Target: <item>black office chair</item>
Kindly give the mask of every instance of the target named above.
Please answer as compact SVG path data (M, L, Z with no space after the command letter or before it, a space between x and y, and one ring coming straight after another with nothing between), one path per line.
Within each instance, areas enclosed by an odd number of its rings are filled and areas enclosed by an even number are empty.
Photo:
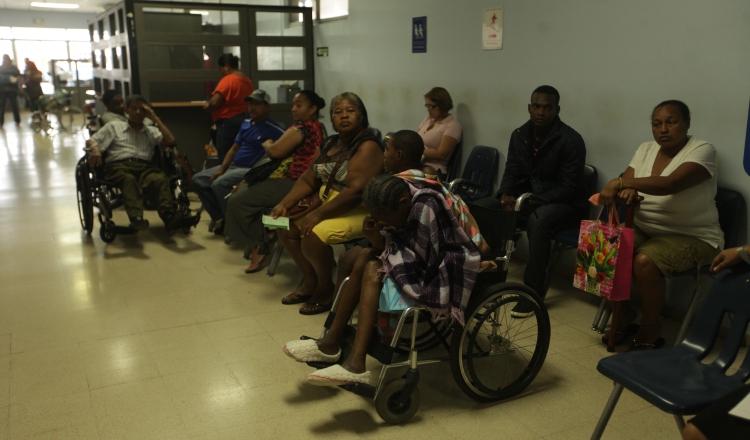
M447 171L448 172L444 173L438 170L438 175L443 182L450 182L456 179L460 170L460 162L462 155L462 142L460 140L454 148L447 163Z
M466 201L470 201L477 200L491 196L493 194L495 174L497 172L499 164L499 154L496 148L484 146L476 146L473 149L467 161L463 171L462 178L451 181L450 190L460 196Z
M696 414L726 394L742 386L750 377L750 356L746 356L738 371L730 376L726 372L736 359L750 321L750 271L744 262L720 273L713 284L686 339L678 345L660 350L623 353L600 360L597 367L600 373L615 381L615 386L591 438L600 439L622 392L626 388L661 410L673 414L681 433L685 426L683 416ZM733 318L725 341L717 358L709 363L706 358L720 342L719 337L725 317L731 314Z
M544 290L543 294L547 293L554 271L556 265L563 252L568 250L577 249L580 225L557 232L553 238L554 242L545 277ZM597 187L598 173L595 167L585 163L582 179L584 188L586 188L588 198L597 192Z

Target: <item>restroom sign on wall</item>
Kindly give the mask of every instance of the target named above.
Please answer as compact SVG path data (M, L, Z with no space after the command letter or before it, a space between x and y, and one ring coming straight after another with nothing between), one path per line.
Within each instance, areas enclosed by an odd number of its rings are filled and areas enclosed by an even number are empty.
M482 27L482 46L483 50L498 50L502 49L503 39L503 7L498 7L483 10Z

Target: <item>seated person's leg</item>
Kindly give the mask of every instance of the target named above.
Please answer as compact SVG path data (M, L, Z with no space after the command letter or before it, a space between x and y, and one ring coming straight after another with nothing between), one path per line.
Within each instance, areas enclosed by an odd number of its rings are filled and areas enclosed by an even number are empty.
M133 226L139 229L144 229L148 226L148 222L143 219L143 213L144 209L143 202L143 193L137 176L138 174L136 170L130 168L134 165L127 163L116 163L109 165L105 165L104 172L104 176L105 180L112 182L121 190L124 207Z
M376 324L380 293L383 285L378 276L378 271L382 266L382 262L375 260L367 263L362 279L359 311L357 325L357 329L353 346L351 351L348 357L342 365L347 370L357 374L366 372L366 360L367 348Z
M153 198L156 203L157 211L162 219L169 213L174 213L174 201L170 186L169 179L162 171L154 167L150 167L141 173L139 183L143 190L144 196Z
M526 228L529 245L529 254L524 276L524 284L530 287L543 299L546 294L544 283L546 272L550 257L552 237L557 231L580 224L579 210L571 205L560 203L554 203L547 205L541 206L529 215Z
M230 194L233 189L233 187L241 182L246 172L250 168L246 167L239 167L233 164L232 164L224 174L213 181L211 185L211 190L220 209L221 215L221 219L225 217L227 209L227 204L228 200L226 197Z
M501 203L499 198L493 197L488 197L471 202L472 204L491 209L495 209L499 210L504 209Z
M286 231L284 230L276 230L282 245L289 254L297 266L303 278L302 285L293 292L282 298L282 304L299 304L305 302L310 299L317 286L317 276L313 267L303 254L301 245L300 230L294 222L290 222L290 229Z
M633 267L633 283L640 295L643 315L641 325L634 341L634 348L641 349L657 348L666 342L660 337L661 329L659 318L664 306L666 291L666 283L665 278L670 278L673 274L701 266L709 265L715 256L719 254L719 249L714 247L703 241L694 237L679 235L663 235L652 237L640 245L638 237L644 234L636 228L636 246Z
M208 213L212 220L216 221L222 218L222 214L221 207L215 197L211 189L211 177L220 169L220 165L198 173L193 176L192 184L195 191L202 203L203 207Z

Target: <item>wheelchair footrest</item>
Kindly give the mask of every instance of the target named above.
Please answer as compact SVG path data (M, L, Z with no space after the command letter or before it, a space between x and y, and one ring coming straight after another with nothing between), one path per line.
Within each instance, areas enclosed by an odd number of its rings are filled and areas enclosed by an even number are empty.
M373 386L368 384L358 383L348 385L343 385L339 387L343 389L354 393L358 395L372 399L375 397L377 389Z

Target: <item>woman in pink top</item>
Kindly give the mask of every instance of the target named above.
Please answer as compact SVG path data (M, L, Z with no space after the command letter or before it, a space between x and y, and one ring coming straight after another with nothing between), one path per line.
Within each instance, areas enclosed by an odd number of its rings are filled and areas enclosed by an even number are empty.
M222 78L217 85L210 100L204 104L203 109L211 112L217 129L215 145L218 155L219 162L222 163L225 155L231 148L243 122L246 118L247 104L244 100L254 91L253 83L239 68L239 58L231 53L220 55L218 62Z
M428 115L419 126L418 132L423 139L425 146L423 164L431 166L442 173L447 175L447 165L453 151L461 139L462 133L461 125L449 112L453 107L452 99L447 90L441 87L433 87L424 97Z

